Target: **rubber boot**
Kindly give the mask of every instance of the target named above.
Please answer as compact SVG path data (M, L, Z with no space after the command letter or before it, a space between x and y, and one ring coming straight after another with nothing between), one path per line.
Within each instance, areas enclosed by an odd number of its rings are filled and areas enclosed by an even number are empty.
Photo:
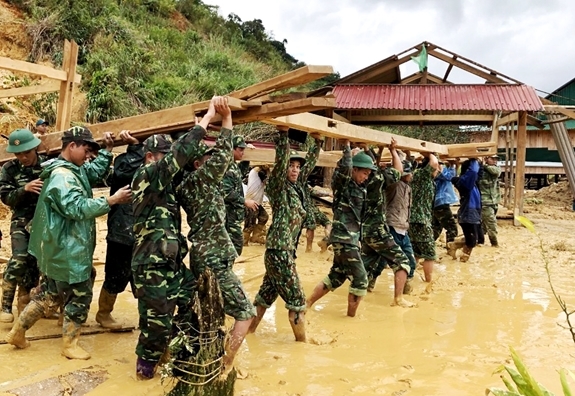
M81 324L73 322L65 318L63 326L63 346L61 351L62 355L70 359L74 359L87 360L91 358L90 354L79 346L78 343L81 331Z
M408 278L404 286L403 293L403 294L407 295L411 293L413 289L412 284L411 285L413 278Z
M462 249L462 254L460 258L460 262L467 262L469 259L473 248L472 248L465 246Z
M288 316L291 327L295 337L295 340L299 342L306 342L305 319L305 312L300 312L288 311Z
M497 237L495 236L491 237L490 235L489 237L490 243L492 247L499 247Z
M2 298L0 312L0 323L11 323L14 321L14 317L12 313L12 305L15 297L16 291L16 285L8 282L4 280L2 283Z
M18 314L20 315L24 310L27 305L31 300L30 293L25 289L19 286L18 291L18 295L17 304Z
M266 234L265 225L260 224L256 224L253 229L253 232L249 242L251 242L259 244L265 244L266 242Z
M455 241L447 243L447 254L453 258L455 260L457 259L456 252L459 249L464 248L465 244L464 240L456 239Z
M347 316L351 317L355 317L359 304L362 299L362 297L349 293L348 296L348 301Z
M249 230L244 230L243 233L243 246L248 246L250 241L251 233L251 231Z
M138 357L136 367L136 372L138 379L143 380L149 380L153 378L156 370L157 362L153 361L148 361Z
M25 332L36 323L39 319L43 317L45 310L43 303L36 301L31 301L20 314L13 327L6 337L6 342L22 349L26 348L30 345L25 336Z
M118 329L122 327L121 323L115 321L113 317L111 316L117 296L118 295L107 292L103 287L100 292L99 299L99 309L96 315L96 322L100 324L103 328L112 329Z

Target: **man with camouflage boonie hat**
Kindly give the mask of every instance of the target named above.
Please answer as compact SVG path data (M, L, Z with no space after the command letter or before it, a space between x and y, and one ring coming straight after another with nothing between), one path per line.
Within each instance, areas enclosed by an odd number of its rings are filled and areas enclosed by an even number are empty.
M18 286L18 311L21 312L30 300L29 294L32 288L38 285L39 273L36 259L28 253L29 235L30 226L43 183L39 178L42 169L41 164L48 158L37 153L37 148L41 142L32 132L26 129L14 130L10 135L6 152L15 154L16 158L4 164L0 173L0 198L4 204L10 207L12 212L10 231L12 254L4 273L2 288L2 302L0 314L0 323L13 323L12 305L15 297L16 290Z
M243 248L243 226L246 210L258 211L258 204L253 200L247 200L244 196L243 185L242 181L243 177L241 170L236 161L241 161L247 145L244 139L241 135L235 135L232 140L233 148L233 159L222 181L225 206L226 208L226 228L238 255L241 255Z
M18 318L13 327L6 337L7 342L19 348L27 348L29 344L25 337L25 332L49 309L62 297L64 301L63 344L61 354L71 359L90 359L90 354L78 345L81 326L86 321L92 297L93 280L91 279L93 256L96 241L95 218L108 213L112 205L129 202L131 194L127 185L110 197L93 198L91 186L102 179L108 172L112 158L113 136L108 132L104 134L105 150L101 150L93 161L88 161L99 146L94 140L90 131L86 127L75 126L62 133L62 151L59 157L45 167L40 175L43 185L35 212L34 219L30 234L29 252L37 258L40 271L44 277L39 294L35 295Z

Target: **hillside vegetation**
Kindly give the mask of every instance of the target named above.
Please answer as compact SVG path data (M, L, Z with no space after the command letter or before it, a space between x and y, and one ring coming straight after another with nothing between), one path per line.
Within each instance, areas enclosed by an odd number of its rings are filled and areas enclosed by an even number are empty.
M49 60L56 65L61 65L64 39L75 40L79 46L79 73L83 75L82 89L86 94L86 112L84 121L92 123L154 111L207 99L216 94L224 94L304 65L285 51L286 40L279 41L268 34L261 20L243 21L236 15L232 14L225 18L217 14L217 7L206 4L200 0L7 0L22 11L26 18L26 29L30 37L31 47L28 61L36 62ZM54 122L57 94L50 94L34 99L38 115ZM323 80L315 85L324 85Z

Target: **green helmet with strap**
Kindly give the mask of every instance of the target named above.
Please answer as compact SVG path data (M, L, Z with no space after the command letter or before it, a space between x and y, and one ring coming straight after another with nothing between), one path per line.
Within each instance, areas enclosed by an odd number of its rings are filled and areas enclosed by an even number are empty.
M362 151L353 156L352 161L353 167L358 168L363 168L373 170L373 171L377 169L374 163L372 158L367 154Z
M17 129L10 134L7 149L6 147L6 152L11 153L19 153L34 149L40 145L41 140L36 137L30 130L26 129Z

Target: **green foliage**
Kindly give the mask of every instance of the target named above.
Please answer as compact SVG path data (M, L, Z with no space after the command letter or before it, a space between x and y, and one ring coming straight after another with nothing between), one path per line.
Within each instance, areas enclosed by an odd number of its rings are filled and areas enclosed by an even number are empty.
M40 95L36 95L34 99L30 103L35 113L38 117L43 119L47 121L53 125L56 121L56 112L58 100L58 93L54 92Z
M88 104L86 122L100 122L208 99L215 94L224 94L289 70L302 64L287 53L285 46L287 40L279 41L267 34L261 20L243 21L232 14L226 19L218 15L218 8L205 4L199 0L8 0L25 11L29 18L28 29L34 45L29 60L36 61L49 57L56 65L61 64L64 39L76 41L80 47L79 70L83 77L82 89L86 91Z
M490 393L496 396L553 396L553 394L540 384L533 378L515 350L510 348L515 367L503 365L496 370L493 374L498 374L503 372L507 372L511 379L511 381L502 375L500 375L507 389L491 388L486 390L486 396ZM572 395L567 379L567 373L572 374L564 369L560 369L560 378L564 395L568 396Z

